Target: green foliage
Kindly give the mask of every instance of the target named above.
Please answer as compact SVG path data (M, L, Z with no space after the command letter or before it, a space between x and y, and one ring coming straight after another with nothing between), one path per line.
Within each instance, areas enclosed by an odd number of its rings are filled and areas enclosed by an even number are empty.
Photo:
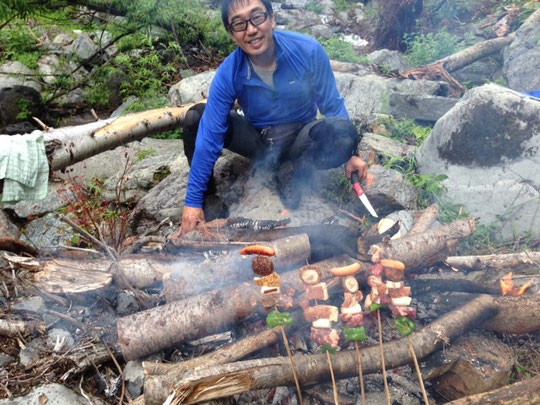
M350 9L351 7L351 3L347 0L334 0L335 9L338 11L346 11Z
M327 200L335 202L339 204L346 203L350 201L351 191L352 187L351 184L345 175L341 173L331 173L328 179L329 184L325 187L323 191L323 195Z
M319 1L314 0L310 0L306 5L305 7L307 11L310 11L319 14L323 11L323 8Z
M358 55L355 50L353 45L347 42L340 39L334 38L326 39L319 40L325 49L330 59L338 60L339 61L350 62L362 64L369 64L367 57Z
M432 128L424 126L416 125L415 121L411 119L406 119L398 120L391 116L390 116L379 119L379 123L385 127L387 131L386 135L403 143L414 145L421 145L427 138L431 132Z
M179 129L172 131L168 131L154 135L153 134L152 138L157 139L181 139L183 138L183 134L181 129Z
M18 61L30 68L33 69L37 68L37 61L43 53L37 49L37 39L31 35L27 26L20 24L13 24L10 29L6 29L0 30L0 50L3 50L3 54L1 59L14 61Z
M448 33L445 29L434 33L412 35L405 35L405 41L408 49L405 56L408 61L415 66L422 66L430 63L452 54L465 47L464 42L458 36Z
M138 152L136 159L137 162L139 162L143 160L148 157L153 156L156 154L156 150L153 148L149 148L151 149L143 149Z
M19 99L17 103L18 109L19 107L19 112L17 115L16 119L19 120L26 120L30 118L32 114L31 113L30 109L31 103L31 101L27 99Z
M474 10L478 7L480 0L454 0L450 1L432 0L424 0L424 7L427 13L431 16L434 25L438 25L443 19L450 20L464 20Z

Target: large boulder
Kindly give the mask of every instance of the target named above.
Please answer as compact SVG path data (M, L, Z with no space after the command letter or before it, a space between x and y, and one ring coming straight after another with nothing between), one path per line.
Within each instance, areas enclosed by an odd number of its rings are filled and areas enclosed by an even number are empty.
M185 78L170 88L168 95L169 106L171 107L185 105L193 102L197 102L208 97L210 85L216 73L214 70L210 70L203 73Z
M17 86L15 85L30 87L39 92L43 89L40 83L34 79L34 71L18 61L13 61L0 65L0 88L10 87Z
M540 48L539 44L540 32L540 8L532 15L525 22L516 32L517 38L504 50L504 61L503 72L507 81L508 87L517 91L526 92L540 89L540 70L537 63L540 59Z
M540 215L538 215L540 202L540 125L540 102L504 87L489 84L471 90L445 115L437 122L430 136L418 151L417 158L420 174L435 176L442 173L449 177L443 183L447 190L444 197L450 203L462 205L472 215L479 216L482 224L496 225L500 228L496 236L503 240L530 233L536 237L540 237Z

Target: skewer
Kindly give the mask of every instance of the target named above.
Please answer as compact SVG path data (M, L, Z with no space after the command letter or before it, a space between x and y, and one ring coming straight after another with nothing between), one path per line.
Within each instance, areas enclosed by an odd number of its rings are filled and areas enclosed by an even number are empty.
M364 382L363 378L363 374L362 361L358 342L355 342L355 347L357 358L359 374L360 385L361 391L361 397L362 405L366 405L365 394Z
M409 339L409 349L413 358L414 363L417 375L420 385L425 405L429 405L429 401L427 395L423 381L422 375L414 348L412 341L412 340L409 335L408 341Z
M300 405L303 405L303 399L302 395L299 381L294 360L292 355L285 330L283 325L281 325L281 330L284 343L291 366L299 399L299 401Z
M337 387L336 383L330 355L329 350L326 350L327 360L329 365L333 389L334 401L336 405L339 405L339 401Z
M391 405L391 401L389 389L387 379L387 375L386 373L385 362L383 345L382 332L382 326L380 314L380 309L377 309L377 315L379 334L379 344L381 356L381 361L383 377L386 397L387 403L387 405Z

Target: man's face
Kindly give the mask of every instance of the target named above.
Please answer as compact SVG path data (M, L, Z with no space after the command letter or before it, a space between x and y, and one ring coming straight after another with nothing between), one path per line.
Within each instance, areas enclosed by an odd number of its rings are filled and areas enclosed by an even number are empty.
M268 51L273 51L273 30L275 27L275 17L267 14L266 20L259 25L254 26L252 22L248 22L246 30L237 32L231 29L230 33L235 42L250 56L258 56L263 54ZM262 19L262 15L267 12L265 7L260 0L241 0L233 3L230 10L228 23L232 25L239 24L249 19L253 19L256 24Z

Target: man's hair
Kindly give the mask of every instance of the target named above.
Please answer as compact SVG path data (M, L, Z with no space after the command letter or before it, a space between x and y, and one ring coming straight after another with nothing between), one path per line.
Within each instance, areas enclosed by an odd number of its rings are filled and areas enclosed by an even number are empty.
M221 13L222 21L226 30L230 31L229 21L228 20L231 7L236 3L240 3L240 4L244 3L248 4L249 0L222 0L221 5ZM273 10L272 6L271 1L267 0L260 0L265 7L267 11L269 16L273 16Z

